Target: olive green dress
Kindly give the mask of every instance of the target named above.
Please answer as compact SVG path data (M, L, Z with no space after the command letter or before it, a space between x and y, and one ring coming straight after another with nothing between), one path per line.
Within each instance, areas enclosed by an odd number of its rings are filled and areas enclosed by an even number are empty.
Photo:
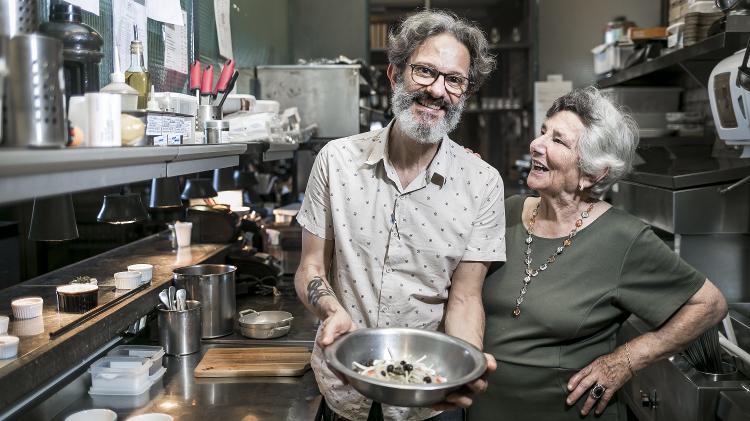
M632 313L656 327L661 325L704 284L705 277L683 261L658 238L648 226L623 211L612 208L577 233L571 245L548 268L531 281L518 320L511 315L523 281L526 231L521 220L524 197L515 196L506 200L506 239L507 263L486 278L483 294L486 315L485 350L498 360L498 370L490 376L488 392L478 396L468 412L468 420L532 421L549 420L578 420L585 398L568 408L565 403L567 382L575 373L598 357L611 352L616 346L616 331ZM547 239L534 236L532 246L532 267L536 268L562 243L562 239ZM614 400L598 419L618 420L622 409Z

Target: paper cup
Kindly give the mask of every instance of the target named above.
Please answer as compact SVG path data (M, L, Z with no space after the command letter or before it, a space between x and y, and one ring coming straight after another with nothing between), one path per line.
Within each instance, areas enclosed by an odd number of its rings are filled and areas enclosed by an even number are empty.
M190 246L191 242L191 238L192 222L175 222L175 231L177 239L177 243L178 247L185 247Z
M12 310L14 318L19 319L29 319L41 316L43 305L43 299L40 297L24 297L13 300L11 303Z

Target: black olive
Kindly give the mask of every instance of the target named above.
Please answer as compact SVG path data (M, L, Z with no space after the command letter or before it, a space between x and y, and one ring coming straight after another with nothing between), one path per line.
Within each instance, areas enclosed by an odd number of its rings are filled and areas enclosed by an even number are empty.
M373 365L374 364L374 360L373 359L369 359L364 362L363 365L369 367Z
M389 373L394 371L394 367L391 363L391 365L388 365L386 369L387 369L387 373L388 371Z
M413 368L412 364L408 364L404 365L404 370L407 371L412 371L413 369Z
M403 366L407 364L405 360L404 362L403 360L399 363Z
M427 383L431 383L432 381L430 377L429 376L425 376L423 379L424 382Z
M386 372L381 370L381 375L385 377L386 376Z

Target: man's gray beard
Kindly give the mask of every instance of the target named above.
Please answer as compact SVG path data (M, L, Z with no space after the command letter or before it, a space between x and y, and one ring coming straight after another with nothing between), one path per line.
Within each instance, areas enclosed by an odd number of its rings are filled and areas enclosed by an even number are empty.
M445 111L445 116L435 123L425 123L412 113L410 108L419 98L426 98L432 101L432 98L423 88L413 92L407 92L403 79L399 79L396 84L391 98L393 112L401 130L410 138L422 144L434 144L440 142L444 136L453 130L459 122L465 103L465 97L462 96L457 104L443 103Z

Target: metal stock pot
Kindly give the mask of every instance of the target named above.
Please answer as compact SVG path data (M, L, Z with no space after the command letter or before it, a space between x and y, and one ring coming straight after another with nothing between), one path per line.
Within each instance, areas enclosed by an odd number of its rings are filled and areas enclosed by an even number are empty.
M254 339L270 339L282 336L289 332L293 318L291 313L284 311L265 311L257 312L251 309L240 311L239 323L242 336Z

